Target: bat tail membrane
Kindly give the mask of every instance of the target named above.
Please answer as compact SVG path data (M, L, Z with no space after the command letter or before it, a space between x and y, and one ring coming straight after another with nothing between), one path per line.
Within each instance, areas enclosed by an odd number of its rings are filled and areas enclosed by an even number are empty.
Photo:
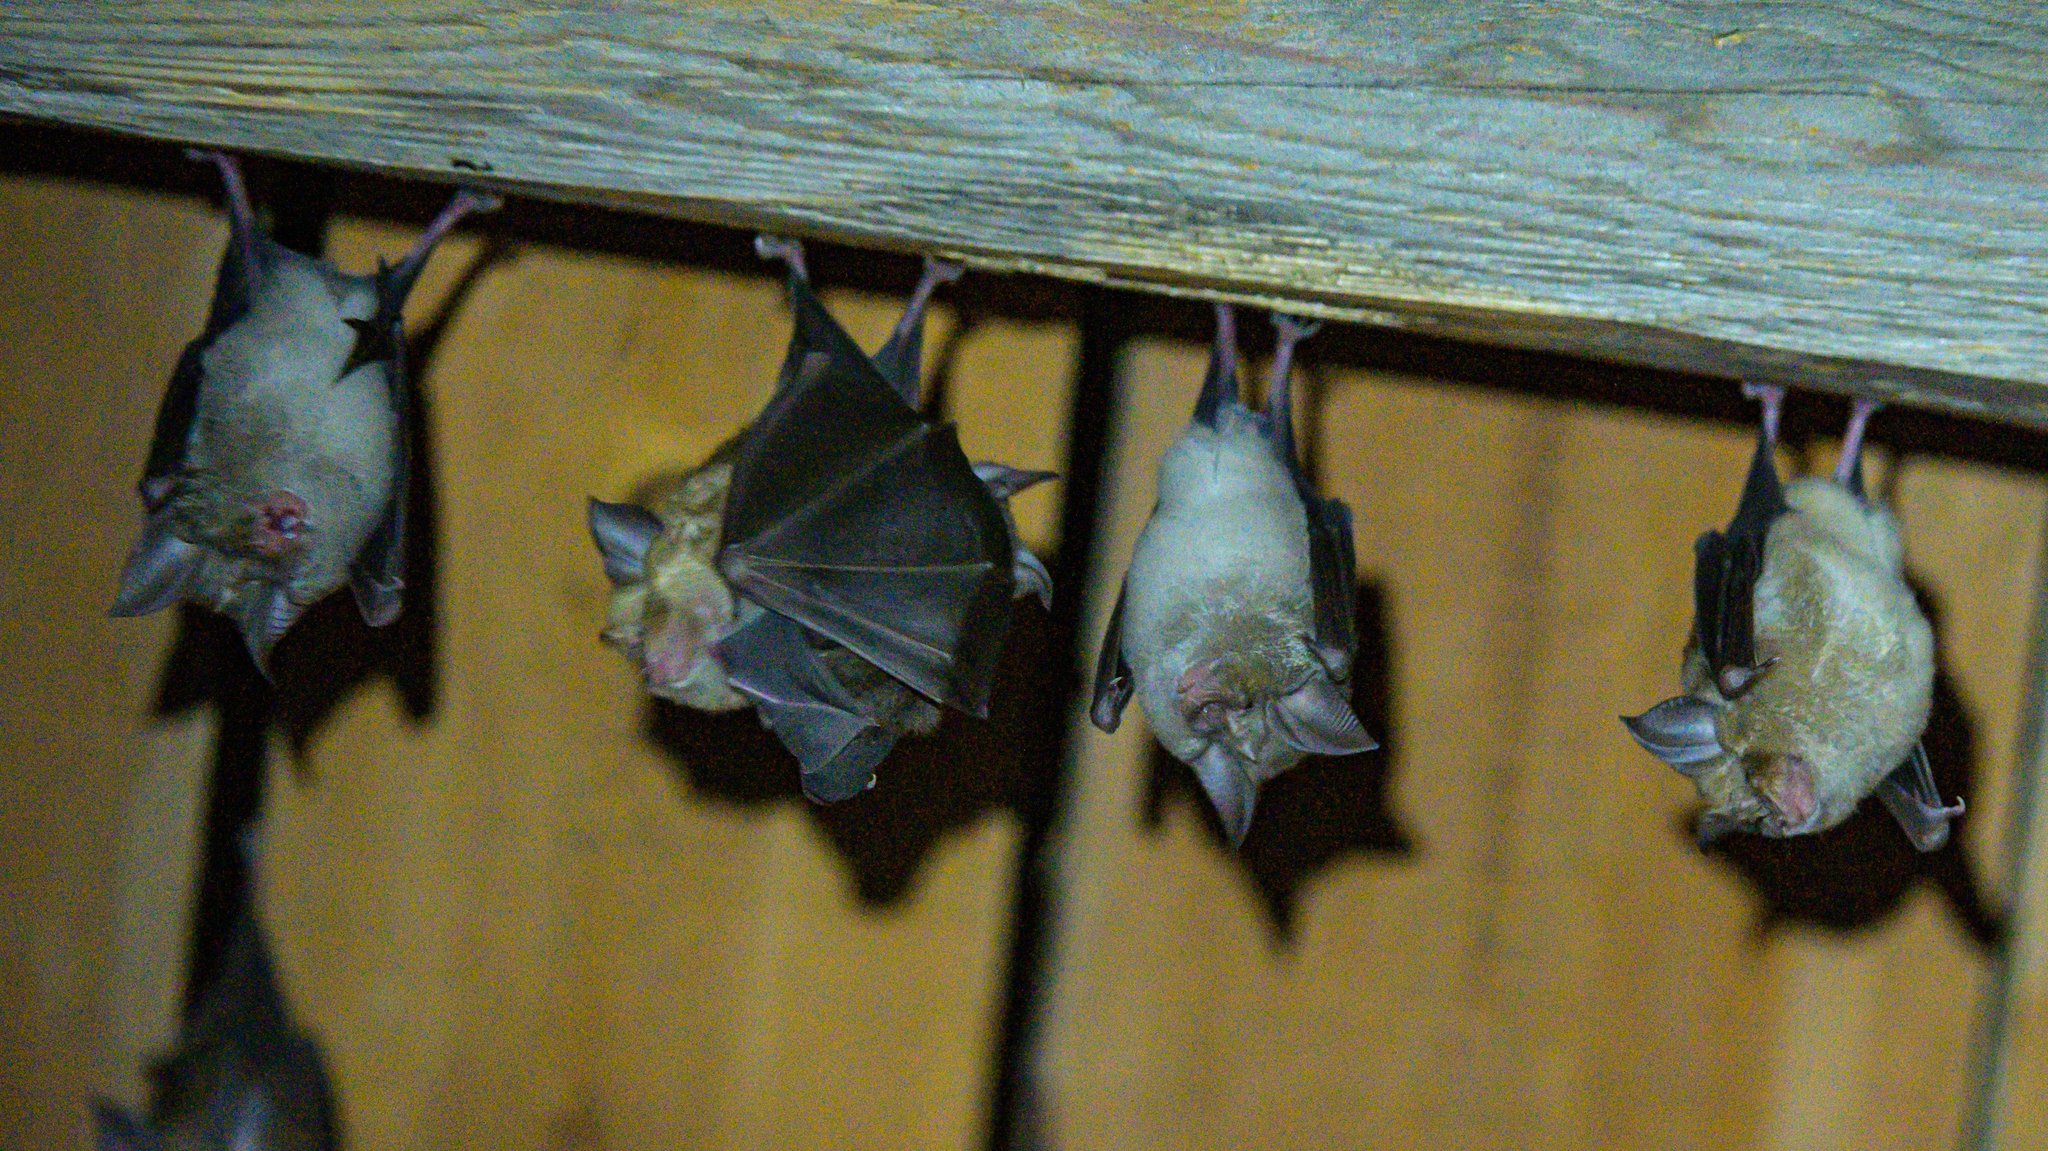
M1215 307L1217 329L1204 382L1193 416L1194 421L1210 428L1216 427L1220 413L1228 406L1239 403L1238 363L1239 355L1234 309L1228 303L1217 303Z
M752 702L761 720L799 760L805 794L815 802L830 803L853 797L872 785L875 769L894 746L895 737L870 718L819 657L801 625L773 612L764 612L716 644L714 651L732 687Z
M1852 401L1851 416L1845 433L1842 454L1834 474L1835 481L1846 487L1861 500L1867 502L1862 465L1862 453L1869 419L1883 406L1879 400L1859 397Z
M109 614L115 617L130 617L150 614L179 602L204 560L203 549L177 536L173 529L171 512L161 509L149 516L142 534L125 564L116 597Z
M614 585L642 582L647 577L645 556L664 530L663 524L653 513L634 505L606 502L593 498L588 501L588 521L593 540L601 555L605 572Z
M892 385L908 405L915 407L920 402L923 334L926 314L931 299L937 287L955 282L964 274L963 266L927 256L921 276L910 302L887 342L873 357L874 365Z

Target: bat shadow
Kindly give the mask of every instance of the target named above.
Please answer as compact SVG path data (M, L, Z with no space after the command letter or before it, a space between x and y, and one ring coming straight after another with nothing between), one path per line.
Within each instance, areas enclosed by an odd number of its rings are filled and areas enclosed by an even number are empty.
M1008 811L1020 818L1056 764L1058 724L1046 722L1048 714L1066 715L1049 696L1043 669L1059 658L1048 616L1027 600L1016 604L985 721L948 710L937 733L928 738L905 737L879 768L875 785L857 797L827 806L807 801L800 786L798 762L750 709L718 714L703 713L649 698L643 727L648 738L672 760L677 779L693 793L718 803L750 808L783 802L804 808L848 867L860 903L872 907L895 906L911 891L925 860L944 835L974 826L993 813Z
M270 730L279 728L292 752L294 772L305 775L305 751L343 702L379 675L394 683L406 713L415 723L431 717L437 701L437 504L430 400L416 387L409 489L405 611L384 630L366 626L348 592L330 595L299 619L273 652L269 680L254 665L236 628L224 616L182 604L175 635L158 680L153 712L170 717L211 705L219 718L212 763L193 946L186 987L188 1003L195 1002L218 974L218 956L247 893L246 867L238 835L260 812ZM320 180L286 169L274 175L283 184L273 202L294 207L280 212L272 233L317 253L330 196ZM510 254L507 247L493 243L468 267L435 316L408 337L407 349L415 380L423 378L450 324L483 274Z
M1751 887L1760 905L1759 931L1765 933L1786 924L1810 925L1846 933L1872 927L1894 913L1917 884L1924 881L1939 891L1968 939L1988 953L2001 944L2006 928L2003 913L1986 898L1982 882L1964 845L1972 825L1969 812L1954 823L1948 844L1929 854L1915 850L1884 807L1873 800L1864 803L1848 821L1822 834L1781 840L1735 833L1707 846L1706 852L1734 870ZM1931 716L1922 740L1943 796L1971 798L1979 748L1976 722L1940 657L1939 639ZM1936 601L1924 586L1908 577L1923 610L1939 637L1942 624ZM1678 831L1689 841L1693 835L1690 818Z
M1319 874L1353 854L1407 860L1417 849L1391 805L1392 768L1401 746L1391 707L1394 656L1386 591L1369 578L1357 586L1356 609L1359 643L1352 686L1352 705L1367 730L1381 742L1378 751L1338 758L1312 757L1262 787L1252 824L1242 845L1233 853L1219 820L1191 770L1154 742L1141 821L1148 829L1160 828L1168 802L1184 802L1201 813L1212 849L1234 858L1263 904L1273 941L1284 948L1294 940L1298 896Z

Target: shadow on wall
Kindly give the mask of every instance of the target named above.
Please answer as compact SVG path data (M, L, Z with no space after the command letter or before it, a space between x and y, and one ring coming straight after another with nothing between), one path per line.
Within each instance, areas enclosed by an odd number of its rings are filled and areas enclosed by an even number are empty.
M1999 945L2006 929L2003 914L1990 905L1963 843L1973 824L1968 814L1953 824L1950 841L1938 851L1924 854L1915 850L1884 807L1872 798L1842 825L1819 835L1780 840L1745 834L1730 835L1708 846L1707 852L1735 870L1752 886L1760 905L1759 929L1764 932L1785 924L1803 924L1848 932L1874 926L1894 912L1917 883L1924 880L1939 889L1969 939L1987 952ZM1973 720L1940 656L1941 612L1925 588L1914 581L1914 589L1937 636L1937 666L1930 719L1923 740L1941 795L1973 797L1978 743ZM1690 819L1678 832L1690 843L1692 831Z
M676 773L693 791L717 801L747 806L783 801L805 805L847 865L862 904L891 905L906 897L932 848L949 832L970 827L994 811L1009 811L1020 823L1030 818L1057 769L1061 731L1069 707L1056 678L1043 670L1071 659L1055 640L1056 628L1034 599L1015 600L1003 653L991 691L989 716L982 721L946 708L940 729L929 738L904 737L878 769L875 786L857 797L831 805L811 804L801 793L797 761L750 709L720 714L699 713L659 699L647 699L645 732L674 762ZM923 406L928 418L943 419L959 350L976 322L973 310L966 310L938 350Z
M1312 757L1262 787L1251 827L1241 847L1232 852L1221 824L1193 772L1154 741L1151 751L1143 819L1148 829L1160 827L1168 801L1185 802L1201 813L1212 848L1234 858L1263 903L1274 942L1284 947L1293 943L1297 896L1321 872L1353 854L1406 861L1416 850L1391 805L1391 778L1402 744L1392 722L1393 651L1386 593L1369 580L1357 586L1356 607L1360 644L1352 686L1352 706L1367 731L1381 742L1379 750L1342 758Z
M186 992L189 1006L211 985L234 918L248 893L239 833L261 812L268 730L279 725L299 758L345 700L380 675L395 684L407 715L417 723L433 715L438 694L437 651L438 515L430 399L422 388L441 340L483 275L511 255L509 246L493 241L464 271L436 314L406 339L413 383L405 606L398 620L382 630L367 627L348 593L332 594L307 611L274 650L269 681L250 662L239 633L226 618L189 605L181 606L177 634L160 673L155 712L173 716L210 704L218 711L219 726L210 778L206 835ZM319 255L333 192L327 177L306 168L262 166L251 173L269 193L258 198L270 208L272 234L288 247Z

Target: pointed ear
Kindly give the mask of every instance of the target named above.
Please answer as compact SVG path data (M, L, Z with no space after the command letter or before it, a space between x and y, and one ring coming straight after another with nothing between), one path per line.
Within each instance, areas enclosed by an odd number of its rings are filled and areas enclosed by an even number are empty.
M972 465L976 475L998 500L1004 500L1039 483L1057 478L1057 473L1020 469L996 462L977 462Z
M268 661L275 646L302 613L304 608L291 601L282 585L266 583L257 583L246 588L235 612L236 621L252 660L268 676Z
M1028 594L1035 594L1045 610L1050 611L1053 588L1051 577L1044 565L1032 552L1020 546L1015 550L1013 558L1013 578L1016 589L1014 598L1022 598Z
M130 554L120 578L120 586L109 614L116 618L146 615L177 603L181 597L186 583L201 559L200 549L175 535L169 511L161 510L149 516L142 534Z
M1312 755L1340 756L1373 750L1379 746L1364 730L1342 689L1334 680L1315 674L1300 689L1266 704L1266 718L1277 734L1294 748Z
M1224 830L1233 848L1240 847L1252 820L1259 785L1240 763L1219 741L1211 744L1190 764L1219 816Z
M601 501L593 498L588 501L588 520L593 539L601 555L607 576L616 584L637 582L646 579L645 557L650 547L664 530L662 522L653 513L634 505Z
M1696 828L1696 844L1703 851L1714 842L1742 828L1735 820L1720 812L1709 810L1700 815Z
M1724 753L1714 726L1714 707L1703 701L1687 695L1665 700L1641 715L1621 718L1639 744L1689 778L1699 774L1699 765Z
M132 1114L122 1107L102 1099L93 1102L94 1140L95 1151L159 1151L160 1144L153 1132Z

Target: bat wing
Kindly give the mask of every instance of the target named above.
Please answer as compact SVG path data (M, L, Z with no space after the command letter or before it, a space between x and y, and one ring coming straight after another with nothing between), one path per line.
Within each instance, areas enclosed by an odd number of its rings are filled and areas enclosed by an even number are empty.
M1963 812L1960 804L1952 807L1943 803L1923 745L1917 743L1910 758L1881 781L1877 789L1878 796L1919 851L1926 852L1937 850L1947 842L1950 834L1950 821Z
M365 334L359 338L358 350L369 344L388 354L388 396L395 417L391 490L385 513L350 566L350 585L360 611L368 625L379 628L395 621L402 610L414 411L417 407L406 362L400 298L387 304L385 277L379 273L380 306L377 313L367 324L381 328L381 335Z
M1700 536L1695 545L1695 631L1710 669L1717 675L1725 668L1751 668L1757 664L1754 642L1754 587L1762 572L1766 540L1771 524L1788 509L1767 438L1761 435L1735 516L1725 532L1708 531Z
M1339 679L1347 678L1357 647L1356 627L1354 615L1356 567L1351 518L1348 508L1339 499L1319 497L1304 486L1302 492L1308 515L1311 573L1316 629L1315 641L1318 657L1328 670Z
M823 308L806 284L791 279L797 329L778 389L736 452L718 567L745 597L836 641L928 698L983 716L1014 590L1013 547L1001 507L969 465L953 429L921 420Z
M819 658L802 626L773 612L762 612L753 620L719 642L714 650L731 686L753 703L762 721L800 761L804 793L815 802L828 803L852 797L869 787L876 767L894 746L895 737L872 721Z
M1102 731L1114 732L1120 724L1121 715L1134 691L1133 672L1124 656L1121 643L1121 632L1127 582L1121 587L1100 648L1090 715L1093 723Z
M245 252L255 252L260 260L268 251L269 240L259 235L246 238L231 236L217 273L215 289L204 331L183 349L157 413L152 442L140 487L146 508L154 510L170 496L172 484L187 458L199 396L204 380L203 355L221 333L248 314L254 271Z

